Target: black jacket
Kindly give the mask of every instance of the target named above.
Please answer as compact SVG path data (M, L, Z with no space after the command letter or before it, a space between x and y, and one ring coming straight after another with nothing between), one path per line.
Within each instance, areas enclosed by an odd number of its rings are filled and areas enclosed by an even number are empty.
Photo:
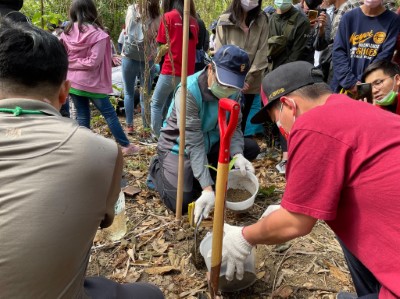
M198 16L197 20L199 27L198 42L196 46L196 49L201 50L201 49L207 52L209 47L209 34L202 19L201 20Z

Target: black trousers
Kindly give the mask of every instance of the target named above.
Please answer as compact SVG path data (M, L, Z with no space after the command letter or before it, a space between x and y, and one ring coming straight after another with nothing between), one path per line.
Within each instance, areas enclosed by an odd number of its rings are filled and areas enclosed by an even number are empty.
M245 131L247 121L255 96L255 94L244 94L243 97L241 105L242 113L242 117L241 128L244 135Z
M351 253L343 243L340 239L338 239L343 251L350 273L356 290L357 296L364 299L378 299L378 295L381 285L372 273Z
M154 185L166 207L174 212L176 211L176 199L178 175L178 162L179 158L176 154L169 152L159 152L157 156L153 157L150 163L149 174ZM184 184L183 197L182 214L187 212L189 203L193 202L200 196L202 189L198 181L194 178L189 158L184 160ZM256 141L249 138L244 138L244 157L250 161L255 159L259 153L260 149ZM208 161L210 165L217 166L219 149L219 142L212 147L208 156ZM216 174L214 170L209 171L215 182Z
M135 283L120 284L108 279L101 277L89 277L85 279L84 286L85 291L88 296L93 299L144 299L142 298L151 299L163 299L164 295L159 288L152 284L139 282Z

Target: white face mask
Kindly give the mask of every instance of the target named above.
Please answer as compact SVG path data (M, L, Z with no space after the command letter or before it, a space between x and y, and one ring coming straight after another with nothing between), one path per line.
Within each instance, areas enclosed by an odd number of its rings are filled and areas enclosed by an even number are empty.
M247 12L257 7L258 5L258 0L241 0L241 5L243 10Z
M279 112L279 116L277 121L276 124L280 132L285 139L288 140L290 133L291 132L286 131L283 127L281 123L281 116L283 108L283 104L282 102ZM296 110L296 104L293 99L288 98L293 104ZM293 125L296 120L296 116L294 114L293 117Z
M382 0L364 0L364 5L369 7L370 8L376 8L382 5Z

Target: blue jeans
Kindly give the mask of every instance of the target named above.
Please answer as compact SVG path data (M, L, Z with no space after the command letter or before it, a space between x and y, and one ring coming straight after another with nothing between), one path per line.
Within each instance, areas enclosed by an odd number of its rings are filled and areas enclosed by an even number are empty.
M124 88L124 103L126 118L126 122L128 126L133 124L134 98L134 94L136 83L136 77L140 78L140 84L141 88L140 97L141 112L143 127L146 128L148 127L145 117L145 110L143 89L144 85L144 80L145 62L143 62L123 57L122 62L122 73ZM152 81L151 70L149 76L147 80L147 91L150 95ZM152 68L153 66L153 61L149 62L149 67Z
M70 118L68 117L70 117L69 104L69 97L67 97L66 102L62 105L60 109L60 114L64 117Z
M90 113L90 105L89 101L91 101L104 117L112 134L116 140L119 145L124 146L128 146L130 143L124 132L117 116L116 112L114 108L109 100L108 96L104 98L100 99L91 99L87 97L79 96L71 94L70 95L75 105L77 112L77 120L80 126L83 126L90 129L90 122L91 118Z
M172 95L176 87L180 82L181 78L176 76L160 74L152 97L151 106L151 127L154 134L159 137L162 124L165 118L168 111L169 104L171 103Z

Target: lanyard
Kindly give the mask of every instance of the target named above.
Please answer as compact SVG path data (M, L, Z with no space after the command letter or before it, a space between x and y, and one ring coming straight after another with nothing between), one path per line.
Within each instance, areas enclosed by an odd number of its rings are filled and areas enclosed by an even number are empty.
M15 109L7 108L0 108L0 112L13 114L14 116L18 116L24 114L46 114L41 111L37 110L27 110L20 108L22 107L16 106Z

